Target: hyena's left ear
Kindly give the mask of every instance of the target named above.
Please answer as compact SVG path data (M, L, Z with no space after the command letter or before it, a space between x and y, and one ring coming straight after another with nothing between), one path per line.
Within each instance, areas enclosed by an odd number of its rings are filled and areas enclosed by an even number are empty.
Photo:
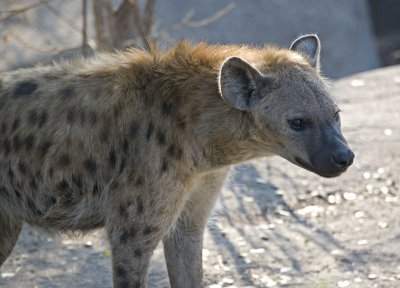
M218 82L221 95L226 102L235 108L242 110L248 110L256 104L260 98L257 92L257 88L265 77L263 74L250 64L238 57L229 57L222 65L220 69Z
M311 35L305 35L300 37L293 42L290 48L290 50L291 50L302 53L303 55L307 56L309 62L312 67L319 71L320 63L320 50L321 48L320 41L317 35L313 34L309 34Z

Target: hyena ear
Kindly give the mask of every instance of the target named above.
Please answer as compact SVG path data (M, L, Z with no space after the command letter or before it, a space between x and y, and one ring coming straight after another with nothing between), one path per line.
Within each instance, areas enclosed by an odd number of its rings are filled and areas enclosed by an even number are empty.
M219 81L219 90L224 100L232 106L240 110L248 110L258 102L259 96L255 93L257 86L264 77L262 73L245 61L238 57L232 57L225 60L220 69L218 83Z
M293 42L290 48L290 50L296 51L301 53L307 56L309 62L312 67L319 71L320 63L320 50L321 48L320 41L317 35L313 34L309 34L311 35L305 35L300 37Z

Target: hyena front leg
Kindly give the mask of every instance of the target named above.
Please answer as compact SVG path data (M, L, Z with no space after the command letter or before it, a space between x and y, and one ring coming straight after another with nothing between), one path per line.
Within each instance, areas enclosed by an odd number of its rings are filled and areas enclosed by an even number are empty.
M148 271L151 256L155 248L162 237L161 236L151 235L145 238L134 234L138 233L136 229L130 230L125 230L129 228L124 228L120 229L114 229L109 237L110 239L112 253L113 283L115 288L142 288L146 287Z
M16 221L11 219L2 213L0 211L0 267L4 263L7 258L12 251L14 246L18 239L22 226L22 222Z
M150 259L157 245L169 230L177 218L181 210L183 201L182 194L176 191L167 192L168 188L157 193L146 192L124 200L111 201L119 204L111 204L115 207L108 213L109 217L106 223L106 228L111 246L112 254L113 278L114 287L123 288L142 288L146 287Z
M203 245L203 234L209 216L219 195L229 169L225 169L220 171L208 174L201 179L192 192L191 197L187 202L176 224L176 228L163 239L164 250L171 288L194 288L203 287L202 251Z

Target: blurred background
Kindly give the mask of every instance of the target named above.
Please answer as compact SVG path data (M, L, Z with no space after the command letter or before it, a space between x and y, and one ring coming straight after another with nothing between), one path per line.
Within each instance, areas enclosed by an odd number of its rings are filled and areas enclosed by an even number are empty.
M341 0L331 1L309 0L296 1L284 0L222 0L218 1L208 0L199 1L191 0L182 1L178 0L159 1L154 0L0 0L0 7L0 71L9 70L39 62L44 62L63 57L70 57L78 53L89 54L95 49L109 50L131 46L147 47L146 38L167 47L180 38L191 39L195 41L204 40L214 43L250 43L255 44L274 43L286 47L299 35L309 33L319 33L323 47L322 54L323 72L329 77L334 79L358 72L378 67L400 63L400 0Z

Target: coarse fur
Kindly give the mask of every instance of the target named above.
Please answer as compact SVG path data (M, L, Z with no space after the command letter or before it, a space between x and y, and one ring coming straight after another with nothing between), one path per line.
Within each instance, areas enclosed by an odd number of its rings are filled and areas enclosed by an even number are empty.
M324 82L318 73L319 61L319 42L315 36L311 35L297 40L314 42L297 42L293 50L272 46L254 47L250 46L194 44L182 40L166 51L154 49L148 52L133 49L112 54L101 54L91 59L57 63L51 66L18 70L0 75L0 266L12 250L24 221L52 232L87 231L102 227L106 230L112 248L113 280L115 287L145 287L150 256L159 241L163 240L171 287L202 287L202 237L204 228L231 165L250 159L278 154L298 165L324 176L337 176L349 166L352 159L339 165L337 151L346 146L336 119L337 107L326 91ZM289 112L313 121L318 129L310 134L300 134L289 127L286 117ZM314 148L325 143L325 138L340 143L327 152L332 153L326 157ZM326 162L322 164L313 160L315 154Z

